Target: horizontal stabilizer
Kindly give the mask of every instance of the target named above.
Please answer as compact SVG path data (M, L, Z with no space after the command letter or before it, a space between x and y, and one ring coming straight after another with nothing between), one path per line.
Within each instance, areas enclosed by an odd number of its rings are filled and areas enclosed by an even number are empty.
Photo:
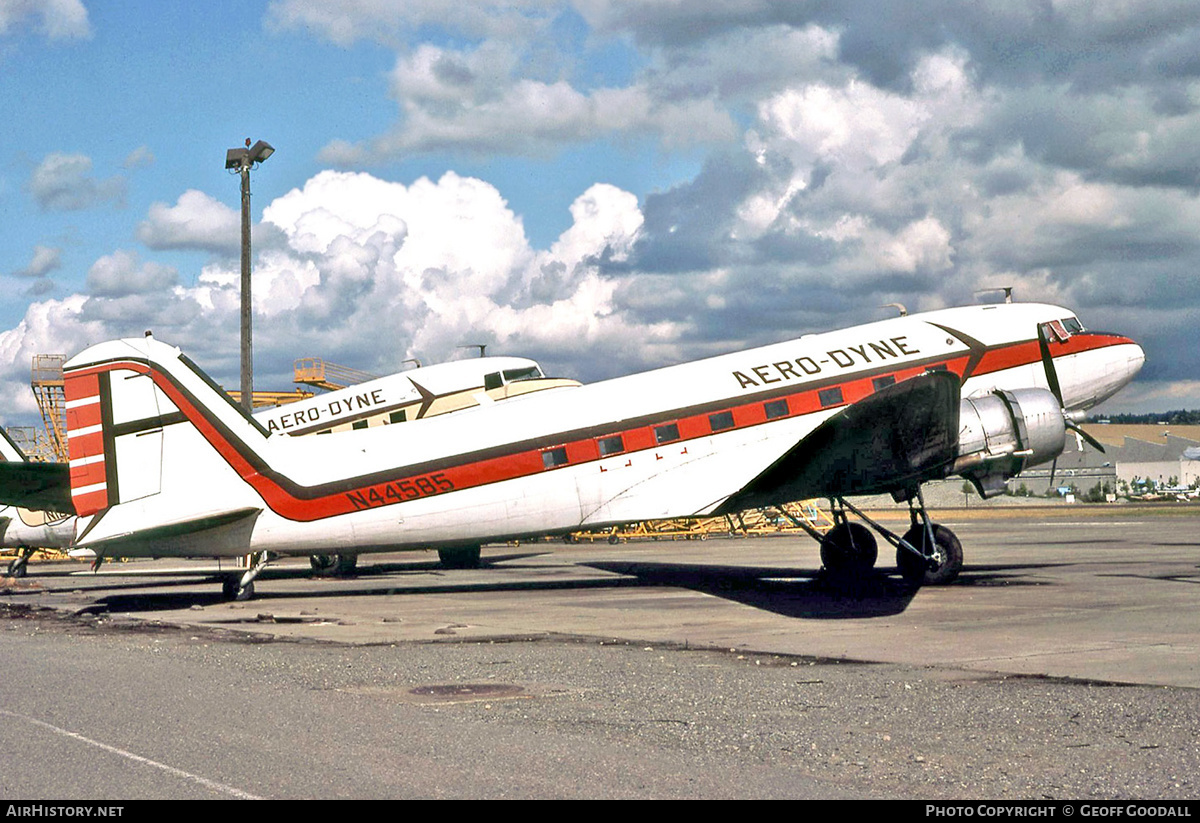
M69 469L67 463L0 462L0 505L20 506L24 508L66 513L75 513L71 493Z
M924 374L886 387L830 417L720 508L723 513L807 498L885 493L905 489L926 480L944 477L956 458L960 407L960 381L954 373L939 371Z
M142 546L184 537L193 538L204 533L257 516L263 509L255 507L245 507L187 518L94 539L88 539L88 528L76 541L77 547L94 550L97 555L118 556L123 545Z

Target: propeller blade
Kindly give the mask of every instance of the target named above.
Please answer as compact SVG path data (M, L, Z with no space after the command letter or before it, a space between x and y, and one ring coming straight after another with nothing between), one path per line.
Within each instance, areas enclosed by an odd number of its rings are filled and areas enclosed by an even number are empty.
M1081 426L1068 418L1065 418L1067 428L1074 432L1095 449L1101 453L1106 453L1102 444L1092 436L1083 430Z
M1063 397L1057 374L1049 348L1049 343L1045 330L1045 325L1039 323L1037 329L1040 354L1050 391L1058 401L1061 407L1063 404Z

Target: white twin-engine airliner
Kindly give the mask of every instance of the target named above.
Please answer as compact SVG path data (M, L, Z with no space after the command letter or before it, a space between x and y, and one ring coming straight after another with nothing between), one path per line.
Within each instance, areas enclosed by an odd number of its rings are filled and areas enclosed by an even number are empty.
M445 560L477 564L480 544L656 518L716 514L818 496L834 500L835 527L821 538L821 558L829 569L862 570L874 564L877 552L872 529L896 546L899 569L912 583L948 581L959 572L962 550L952 532L929 521L919 484L956 473L970 479L985 497L1000 493L1008 477L1060 454L1074 412L1096 405L1128 383L1145 361L1141 347L1124 336L1085 331L1071 311L1049 305L1012 303L949 309L906 316L582 386L566 385L441 416L356 431L298 438L271 432L243 412L177 349L147 337L99 344L70 359L65 368L70 466L70 497L79 516L74 545L104 557L230 557L262 552L256 566L225 581L227 597L251 597L254 579L272 556L437 548ZM909 502L912 528L899 537L864 517L871 528L847 518L846 496L883 492Z

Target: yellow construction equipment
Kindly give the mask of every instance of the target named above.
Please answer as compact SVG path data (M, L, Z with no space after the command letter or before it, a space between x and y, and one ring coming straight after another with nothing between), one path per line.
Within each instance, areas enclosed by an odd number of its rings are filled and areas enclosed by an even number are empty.
M336 390L377 378L374 374L328 362L320 358L301 358L294 362L294 382L330 391Z
M802 529L806 531L824 533L834 526L833 520L812 501L799 501L776 507L766 507L724 516L683 518L638 522L597 530L584 530L568 534L565 539L568 543L603 540L613 544L633 539L670 540L704 540L713 535L740 537L754 536Z
M31 385L41 413L49 449L58 462L66 462L68 458L66 430L65 401L63 369L67 356L58 354L33 355L31 371Z

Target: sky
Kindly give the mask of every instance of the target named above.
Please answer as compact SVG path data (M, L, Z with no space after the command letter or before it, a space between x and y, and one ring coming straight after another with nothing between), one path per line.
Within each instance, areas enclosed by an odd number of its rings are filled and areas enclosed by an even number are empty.
M0 424L29 424L37 418L28 372L35 353L75 354L91 343L153 331L230 387L238 386L239 184L224 168L225 150L261 138L277 151L252 173L255 387L289 389L294 359L314 356L377 374L396 372L409 357L431 364L477 352L534 356L549 373L590 381L892 316L897 302L914 311L997 299L996 288L1012 287L1017 300L1051 302L1076 310L1086 327L1130 335L1148 352L1142 375L1104 409L1141 412L1200 407L1200 5L1191 0L836 0L685 2L681 0L244 0L99 3L91 0L0 0L0 330Z

